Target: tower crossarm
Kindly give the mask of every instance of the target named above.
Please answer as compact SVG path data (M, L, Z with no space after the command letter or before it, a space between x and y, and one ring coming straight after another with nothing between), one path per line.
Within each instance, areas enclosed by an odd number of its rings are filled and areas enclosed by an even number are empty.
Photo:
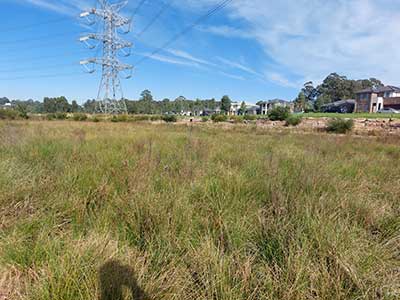
M109 35L103 34L98 34L93 33L80 37L80 42L87 42L90 40L97 40L102 42L111 44L113 45L113 49L117 50L126 48L130 48L134 45L131 42L123 40L124 39L110 37Z

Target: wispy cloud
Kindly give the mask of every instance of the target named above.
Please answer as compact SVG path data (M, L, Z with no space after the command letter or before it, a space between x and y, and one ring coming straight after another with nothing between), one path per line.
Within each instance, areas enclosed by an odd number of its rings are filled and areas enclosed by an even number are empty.
M215 67L216 65L216 64L201 58L196 57L189 53L181 50L173 49L172 49L165 50L173 55L181 58L207 66L211 66Z
M69 15L76 15L80 12L79 11L84 9L84 8L88 7L87 2L88 1L80 1L72 0L66 1L60 0L62 1L40 0L18 0L19 2L31 5L38 7L42 9L53 11L60 14Z
M218 60L224 64L232 68L240 70L256 76L262 77L263 76L251 68L242 64L238 62L229 60L221 57L217 57Z
M203 32L210 33L230 38L241 38L246 39L253 38L253 37L249 32L242 29L232 27L230 26L225 25L221 26L201 26L197 29Z
M283 73L319 81L332 72L338 72L354 78L366 78L372 76L376 76L389 83L400 83L398 72L400 68L400 17L400 2L392 0L354 0L350 1L338 0L296 0L267 1L263 0L236 0L229 5L228 15L233 23L242 25L234 28L228 26L204 27L201 30L227 37L252 38L260 44L266 55L266 59L272 59L275 63L275 68L280 68L279 73ZM216 4L218 0L184 0L197 10ZM279 79L274 74L268 78Z
M266 72L265 76L267 80L276 84L283 87L295 88L299 88L301 85L301 83L298 83L292 82L282 74L274 72Z
M187 66L199 68L201 66L197 63L186 60L177 59L170 56L168 56L157 54L151 55L151 53L134 53L137 55L149 57L150 59L155 60L166 63L177 65Z

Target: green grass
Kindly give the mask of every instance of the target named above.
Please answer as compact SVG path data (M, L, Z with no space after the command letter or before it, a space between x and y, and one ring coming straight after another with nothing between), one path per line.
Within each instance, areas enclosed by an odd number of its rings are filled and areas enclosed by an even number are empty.
M128 289L144 292L148 299L398 299L400 276L400 202L400 163L400 140L395 138L380 139L322 134L294 134L237 126L226 128L208 123L193 127L164 124L69 122L0 122L0 293L10 299L47 300L107 299L107 292L116 295L121 291L126 299L133 299Z
M370 113L372 114L364 113L350 113L346 114L336 113L303 113L305 114L300 114L305 118L309 117L316 118L348 118L375 119L389 118L396 119L400 119L400 114L390 114Z

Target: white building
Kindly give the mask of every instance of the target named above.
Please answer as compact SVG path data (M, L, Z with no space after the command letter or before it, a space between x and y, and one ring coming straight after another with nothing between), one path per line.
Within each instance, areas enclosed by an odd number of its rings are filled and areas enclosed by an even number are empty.
M12 108L12 104L10 103L5 103L4 105L0 105L0 109L11 109Z
M269 110L273 109L277 107L288 107L292 109L293 103L285 100L279 99L274 99L272 100L259 102L259 111L261 115L267 115Z

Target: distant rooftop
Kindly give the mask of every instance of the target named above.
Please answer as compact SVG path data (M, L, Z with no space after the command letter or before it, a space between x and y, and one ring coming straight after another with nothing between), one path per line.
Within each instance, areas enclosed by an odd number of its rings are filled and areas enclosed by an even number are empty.
M280 103L285 104L290 103L290 101L281 99L271 99L273 100L262 101L260 102L265 104L269 103L273 104L276 103Z

